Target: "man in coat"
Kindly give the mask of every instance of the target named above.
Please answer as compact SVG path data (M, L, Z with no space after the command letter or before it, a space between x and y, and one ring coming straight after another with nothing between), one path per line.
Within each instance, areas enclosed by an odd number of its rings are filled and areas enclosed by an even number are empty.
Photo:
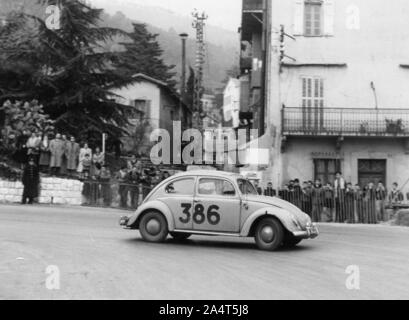
M51 171L53 175L59 175L62 164L62 160L65 150L65 144L63 140L61 138L61 134L57 134L55 138L50 143L50 150L51 156L50 163Z
M65 155L67 163L67 169L70 176L73 176L78 166L77 162L79 157L80 152L80 148L79 144L75 142L75 137L71 137L69 142L66 143Z
M24 186L22 202L24 206L27 202L28 198L28 204L33 204L34 199L38 197L38 187L40 179L39 170L35 162L34 158L29 158L29 162L25 168L23 173L22 182Z

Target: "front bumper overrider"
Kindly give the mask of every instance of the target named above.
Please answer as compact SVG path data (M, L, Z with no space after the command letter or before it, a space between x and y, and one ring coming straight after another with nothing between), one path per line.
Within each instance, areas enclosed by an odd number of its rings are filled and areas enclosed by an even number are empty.
M300 239L314 239L318 237L319 235L319 230L316 224L309 224L306 226L306 230L299 231L293 232L294 237Z

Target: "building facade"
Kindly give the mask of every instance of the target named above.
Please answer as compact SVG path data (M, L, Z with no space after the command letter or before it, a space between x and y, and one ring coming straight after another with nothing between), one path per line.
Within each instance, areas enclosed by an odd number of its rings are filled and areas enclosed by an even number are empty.
M277 188L294 178L304 181L316 179L333 183L336 171L342 171L346 180L363 186L370 182L383 181L388 187L395 181L402 186L409 177L409 92L406 88L409 84L409 21L409 3L404 0L398 0L388 3L378 0L367 1L363 0L271 0L262 2L270 17L266 22L268 30L268 55L265 60L266 76L266 134L271 142L269 168L263 171L263 182L272 181Z
M128 129L129 136L121 138L124 144L125 151L130 152L135 152L143 156L149 156L152 145L149 138L154 129L163 129L168 131L172 140L173 138L173 123L180 120L182 131L191 128L192 114L191 110L182 102L178 94L171 89L167 84L161 81L142 74L138 74L134 76L135 82L131 85L120 89L115 92L117 101L123 104L128 105L135 109L127 115L131 125Z

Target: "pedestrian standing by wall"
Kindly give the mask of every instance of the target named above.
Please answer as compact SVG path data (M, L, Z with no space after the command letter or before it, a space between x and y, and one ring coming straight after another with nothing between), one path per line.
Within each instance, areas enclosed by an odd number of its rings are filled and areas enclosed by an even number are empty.
M404 200L404 196L402 192L397 188L399 187L398 183L395 183L392 185L392 189L389 194L388 199L390 204L399 204L403 202Z
M104 165L101 170L100 176L101 188L103 203L105 207L109 207L111 206L112 198L111 183L111 179L112 177L111 172L107 165Z
M337 172L336 175L336 180L334 181L334 185L335 207L335 221L337 222L344 223L346 219L345 214L345 195L346 183L344 178L343 177L341 172Z
M69 142L67 138L67 135L63 134L61 138L61 139L63 143L64 149L61 161L60 175L65 176L66 176L68 172L67 167L67 160L66 151L67 145Z
M85 154L85 157L82 162L82 169L83 179L87 179L92 178L91 174L92 162L91 158L89 154Z
M292 190L292 193L290 193L290 198L294 199L291 202L299 208L302 209L302 193L303 195L302 189L300 184L300 180L297 178L292 182L293 184L292 189L290 189L290 191ZM291 186L291 182L290 180L290 184Z
M23 205L27 204L27 199L29 204L34 204L34 199L38 197L38 191L40 179L39 171L38 167L35 162L35 159L31 157L29 161L24 170L22 178L22 182L24 186L22 201Z
M27 152L28 154L27 146L27 142L30 136L30 134L28 130L23 130L22 134L18 137L16 143L16 147L17 151L14 154L14 160L20 163L22 170L27 163L28 159Z
M84 162L86 158L87 155L90 160L92 157L92 151L89 147L88 143L86 142L85 142L80 150L79 157L79 162L77 170L81 179L85 178L84 177Z
M333 222L334 220L334 192L331 183L327 183L327 184L324 188L324 199L325 197L324 204L324 213L322 219L325 222Z
M105 163L105 154L102 152L101 151L99 147L98 146L95 150L95 151L92 156L92 175L98 174L101 170L103 166Z
M275 197L277 195L276 190L273 189L273 185L270 181L267 185L267 187L265 191L264 190L264 195L268 197Z
M312 215L312 203L311 199L312 193L312 188L309 184L308 182L303 182L302 192L301 197L301 207L302 211L306 213L311 217Z
M127 166L122 166L118 173L116 174L115 179L118 181L119 185L119 189L118 191L120 199L119 200L121 209L122 208L127 208L128 197L128 193L127 178L128 174L127 170Z
M365 189L365 200L364 204L365 210L365 223L371 224L375 224L377 223L376 210L376 192L374 184L371 181Z
M356 223L355 222L355 191L352 184L348 183L346 187L345 194L345 212L346 222L350 224Z
M78 161L80 152L80 148L78 143L76 143L75 139L76 138L72 136L69 141L66 145L65 152L65 156L67 163L66 162L67 167L67 171L70 176L74 176L76 170L78 166Z
M57 133L55 139L53 139L50 143L50 150L51 156L50 163L51 173L54 175L59 175L60 173L62 162L62 158L64 154L65 150L65 145L61 138L61 134Z
M280 198L286 201L289 201L290 196L289 195L290 191L289 190L289 185L287 184L286 183L280 191L279 189L278 195Z
M357 217L356 216L356 221L359 223L364 223L365 221L364 208L364 192L359 185L358 183L357 185L356 183L354 192L355 192L356 213Z
M325 196L324 190L322 186L321 180L317 179L312 190L312 218L314 222L321 222L322 218L321 216L324 210L322 209L324 208Z
M135 209L138 207L139 201L139 184L142 183L139 172L138 173L138 169L135 165L132 169L128 174L127 178L127 182L131 185L130 188L131 203L131 207Z
M49 172L51 154L50 153L50 140L48 135L44 133L42 141L40 145L40 157L39 162L40 170L45 173Z
M26 145L27 149L27 156L35 161L36 165L40 164L39 163L40 147L41 143L41 139L40 134L36 132L32 132L30 137L27 141Z
M384 186L382 181L380 181L377 186L376 191L375 189L376 197L376 212L377 220L378 222L385 221L385 201L387 197L387 192Z

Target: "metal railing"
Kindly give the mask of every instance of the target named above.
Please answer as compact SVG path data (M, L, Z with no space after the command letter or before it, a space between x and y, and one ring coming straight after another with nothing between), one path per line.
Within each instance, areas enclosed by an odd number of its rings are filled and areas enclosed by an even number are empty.
M391 109L339 108L283 108L282 113L283 135L305 135L309 136L313 135L324 136L373 136L380 137L384 136L401 137L409 137L409 109Z
M379 196L375 190L362 191L346 190L340 190L338 193L331 189L313 189L308 192L300 190L298 191L280 190L278 194L280 198L291 203L296 206L311 217L314 222L326 222L347 223L354 224L358 223L365 224L376 224L380 222L386 222L392 219L395 214L403 207L407 208L403 201L399 202L389 199L387 195Z
M135 210L144 200L149 193L153 190L154 186L147 186L143 184L131 183L116 181L107 181L87 180L83 181L82 200L82 206L105 207L118 208L122 209Z
M375 190L364 191L341 190L337 193L332 189L313 189L309 191L283 190L278 190L278 197L293 204L309 215L314 222L324 222L374 224L390 220L403 208L409 208L409 204L402 201L396 201L389 199L386 193L380 199ZM141 184L135 184L116 181L99 181L92 180L84 182L82 193L83 198L82 205L85 206L115 208L130 210L135 210L144 200L154 187Z

